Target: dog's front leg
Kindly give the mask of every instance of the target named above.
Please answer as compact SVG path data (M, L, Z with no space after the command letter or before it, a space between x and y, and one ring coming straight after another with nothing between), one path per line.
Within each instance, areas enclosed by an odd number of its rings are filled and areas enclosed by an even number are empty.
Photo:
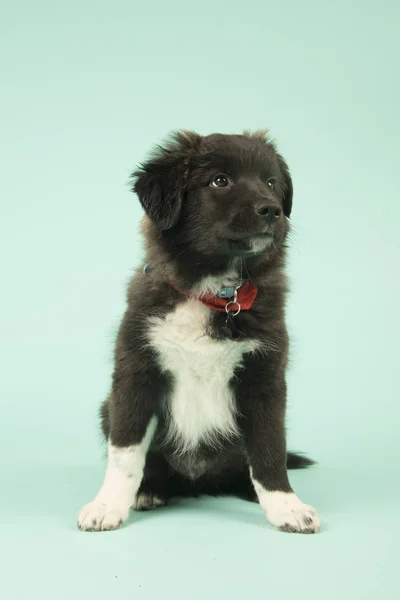
M114 375L114 382L113 391L109 401L108 412L109 416L108 463L104 480L100 490L95 499L81 509L78 519L78 527L82 530L91 531L112 530L118 528L128 518L130 509L142 480L147 451L153 438L157 424L157 420L155 416L155 401L152 400L157 392L154 388L155 375L142 372L136 373L127 377L119 375L118 370Z
M237 390L239 405L243 416L245 443L249 461L251 478L260 504L264 511L269 522L281 530L287 532L314 533L319 530L320 522L314 507L302 503L292 489L288 479L286 461L285 419L286 387L284 372L278 355L263 364L262 359L255 357L249 359L243 376Z

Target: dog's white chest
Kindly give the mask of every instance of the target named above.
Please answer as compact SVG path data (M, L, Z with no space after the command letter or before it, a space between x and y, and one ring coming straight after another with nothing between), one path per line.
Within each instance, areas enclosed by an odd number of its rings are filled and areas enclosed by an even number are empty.
M188 299L163 319L157 318L150 319L150 329L149 333L152 347L157 351L162 368L173 376L173 391L167 408L169 412L169 427L168 436L181 451L193 450L201 440L211 443L218 436L230 437L236 434L235 403L230 385L235 370L241 363L244 354L255 349L258 343L249 341L236 342L229 340L218 341L208 336L206 329L211 310L195 299Z

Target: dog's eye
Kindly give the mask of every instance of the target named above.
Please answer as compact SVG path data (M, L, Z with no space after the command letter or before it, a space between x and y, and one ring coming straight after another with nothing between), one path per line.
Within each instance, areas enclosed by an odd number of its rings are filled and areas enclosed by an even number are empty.
M274 190L275 186L275 180L272 178L271 178L267 180L267 184L270 189L273 190Z
M227 176L223 174L219 174L212 180L210 185L213 187L218 188L226 187L229 185L229 181Z

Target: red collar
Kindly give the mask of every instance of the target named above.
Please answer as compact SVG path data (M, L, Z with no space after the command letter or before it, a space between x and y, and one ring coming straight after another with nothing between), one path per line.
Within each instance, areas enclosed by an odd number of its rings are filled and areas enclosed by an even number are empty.
M221 312L228 312L227 308L229 303L232 312L237 314L243 310L249 310L253 304L258 292L258 287L250 282L248 281L238 288L237 289L237 295L235 301L233 293L225 297L221 297L221 292L228 290L233 290L236 288L223 288L215 295L211 294L198 296L189 291L180 290L172 281L171 283L175 289L190 298L194 298L198 300L208 307Z

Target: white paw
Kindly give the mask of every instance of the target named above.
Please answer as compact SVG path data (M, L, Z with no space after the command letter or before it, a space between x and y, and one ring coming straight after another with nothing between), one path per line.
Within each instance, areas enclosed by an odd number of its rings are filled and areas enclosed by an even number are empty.
M311 534L319 531L320 527L320 521L315 509L311 506L302 503L298 497L294 493L272 492L265 508L266 515L269 522L281 530L287 532Z
M123 507L105 504L95 500L82 508L78 517L78 525L79 529L87 531L102 531L118 529L127 519L129 515L129 506L128 509Z
M166 499L161 497L156 494L151 493L147 492L139 492L136 497L133 506L134 510L141 511L152 510L157 508L166 504Z

